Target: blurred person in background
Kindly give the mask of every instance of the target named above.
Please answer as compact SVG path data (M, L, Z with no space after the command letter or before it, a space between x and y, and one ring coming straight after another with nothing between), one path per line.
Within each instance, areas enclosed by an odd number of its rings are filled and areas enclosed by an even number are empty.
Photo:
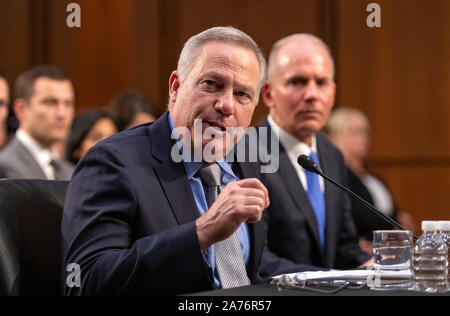
M416 229L411 216L406 212L397 208L390 192L383 182L368 171L365 166L365 160L368 154L370 145L370 123L367 117L358 109L345 107L340 107L332 112L331 116L325 129L332 143L340 149L344 157L346 164L349 168L348 172L349 188L374 206L380 211L396 220L405 228L411 230ZM354 221L360 237L360 247L369 253L372 253L372 234L373 230L386 229L392 229L393 227L385 222L376 215L369 211L356 199L352 198L352 213Z
M7 120L9 112L9 105L10 99L9 86L7 80L0 70L0 150L4 148L8 142L9 138L7 126Z
M146 123L154 121L159 116L158 114L157 106L153 103L143 94L137 91L127 91L121 93L111 101L108 107L108 112L114 120L119 131L120 131Z
M106 113L100 110L90 110L76 116L72 124L68 139L67 138L66 155L66 160L75 165L78 163L78 162L90 148L102 140L117 133L118 130L112 118Z
M27 178L57 180L69 180L73 170L73 166L55 156L52 151L54 144L66 139L74 114L75 93L72 82L62 70L54 66L44 65L32 68L19 75L15 89L16 96L13 107L19 122L19 128L8 144L0 153L0 169L10 178Z
M0 69L0 150L5 147L9 139L7 124L7 120L9 111L8 106L9 108L9 86L7 81ZM6 177L6 174L0 169L0 178Z

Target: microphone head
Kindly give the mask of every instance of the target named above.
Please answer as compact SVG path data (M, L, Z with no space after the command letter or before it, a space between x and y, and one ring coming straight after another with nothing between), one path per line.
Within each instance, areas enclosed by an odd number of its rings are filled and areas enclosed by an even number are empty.
M320 171L316 163L309 157L305 155L300 155L297 159L298 164L306 170L314 173L320 174Z

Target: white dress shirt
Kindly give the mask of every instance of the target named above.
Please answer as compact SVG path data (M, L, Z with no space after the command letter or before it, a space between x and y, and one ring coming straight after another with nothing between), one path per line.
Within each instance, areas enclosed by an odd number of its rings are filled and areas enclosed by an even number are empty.
M392 197L385 185L378 179L368 174L361 179L363 183L369 191L372 197L374 202L374 206L386 215L390 216L394 216L394 205Z
M305 171L297 162L298 157L303 154L309 156L312 150L319 158L317 150L316 142L316 138L314 135L312 141L312 146L310 147L305 143L300 141L296 138L281 128L273 119L269 114L267 119L271 127L272 131L279 139L286 152L289 159L297 173L298 176L305 191L308 189ZM324 180L319 176L319 181L322 192L324 192Z
M44 147L28 134L23 130L19 128L16 133L17 138L27 149L42 169L48 180L55 180L55 175L53 166L50 164L53 159L56 159L52 155L51 151Z

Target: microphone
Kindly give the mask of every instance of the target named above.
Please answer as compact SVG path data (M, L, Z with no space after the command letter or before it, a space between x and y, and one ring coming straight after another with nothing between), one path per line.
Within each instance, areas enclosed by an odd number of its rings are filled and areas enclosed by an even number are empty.
M377 215L387 222L395 227L399 228L401 230L406 230L397 222L388 216L384 214L362 198L344 186L338 183L326 175L322 173L322 172L315 162L309 157L305 155L300 155L297 159L298 164L306 170L310 172L316 173L322 177L348 193L359 201ZM417 236L413 235L414 240L417 240L419 238Z
M319 168L312 158L302 154L297 159L298 164L306 170L310 172L312 172L321 175L321 172Z

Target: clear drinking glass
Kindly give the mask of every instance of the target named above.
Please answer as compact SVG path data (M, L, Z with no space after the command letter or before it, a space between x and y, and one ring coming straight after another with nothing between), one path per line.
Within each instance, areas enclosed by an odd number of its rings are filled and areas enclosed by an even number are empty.
M373 241L374 263L375 276L374 289L395 289L402 288L409 289L412 285L412 252L413 246L412 237L413 235L411 231L401 230L379 230L373 232Z

